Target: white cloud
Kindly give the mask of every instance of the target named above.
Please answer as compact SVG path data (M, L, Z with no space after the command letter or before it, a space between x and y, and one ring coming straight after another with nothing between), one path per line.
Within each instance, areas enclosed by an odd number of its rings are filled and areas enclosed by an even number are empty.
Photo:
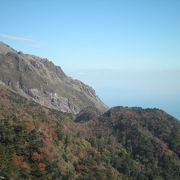
M0 33L0 37L6 39L20 41L32 42L36 42L30 37L26 36L12 35Z

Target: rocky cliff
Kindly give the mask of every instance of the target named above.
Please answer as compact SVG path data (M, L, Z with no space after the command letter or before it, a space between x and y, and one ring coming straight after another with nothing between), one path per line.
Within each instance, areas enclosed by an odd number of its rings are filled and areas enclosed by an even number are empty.
M50 108L59 110L64 112L68 112L76 114L81 110L86 107L91 106L95 107L102 112L106 110L107 108L99 98L97 97L95 92L92 88L78 80L75 80L67 76L59 66L55 66L52 62L47 59L38 57L33 55L25 54L17 51L5 44L1 42L0 45L0 83L5 85L9 87L13 90L21 95L38 103L42 105Z

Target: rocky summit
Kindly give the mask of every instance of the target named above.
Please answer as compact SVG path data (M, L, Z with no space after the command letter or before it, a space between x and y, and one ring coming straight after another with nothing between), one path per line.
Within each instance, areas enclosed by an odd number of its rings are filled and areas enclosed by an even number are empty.
M103 103L97 96L94 89L78 80L75 80L67 76L59 66L55 66L52 62L47 59L38 57L33 55L25 54L17 51L5 44L1 42L0 45L0 83L5 85L21 95L38 103L49 108L59 110L64 112L68 112L76 114L81 110L86 107L92 106L96 107L99 111L103 112L108 108Z

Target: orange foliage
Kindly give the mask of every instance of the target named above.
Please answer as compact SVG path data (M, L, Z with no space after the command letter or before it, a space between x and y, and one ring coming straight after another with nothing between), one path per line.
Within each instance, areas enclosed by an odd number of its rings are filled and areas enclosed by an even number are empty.
M49 138L48 134L45 132L42 133L42 134L45 141Z
M46 147L41 147L39 150L39 152L44 154L48 154L48 148Z
M35 161L40 161L41 156L40 155L38 152L34 152L32 155L32 159Z
M16 154L15 159L15 164L19 167L23 169L29 169L29 167L27 163L23 161L22 157L21 156L17 156Z
M38 167L40 171L44 171L46 167L47 166L43 163L40 163L39 162Z

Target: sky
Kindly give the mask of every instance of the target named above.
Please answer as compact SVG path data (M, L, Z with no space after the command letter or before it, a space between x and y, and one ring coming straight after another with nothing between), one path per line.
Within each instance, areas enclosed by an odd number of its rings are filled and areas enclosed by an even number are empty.
M110 107L119 105L128 106L156 107L164 110L174 116L180 119L180 21L180 0L85 0L33 0L29 1L19 0L0 0L1 23L0 24L0 40L18 50L23 52L48 58L56 64L62 67L65 73L90 85L95 89L99 97Z

